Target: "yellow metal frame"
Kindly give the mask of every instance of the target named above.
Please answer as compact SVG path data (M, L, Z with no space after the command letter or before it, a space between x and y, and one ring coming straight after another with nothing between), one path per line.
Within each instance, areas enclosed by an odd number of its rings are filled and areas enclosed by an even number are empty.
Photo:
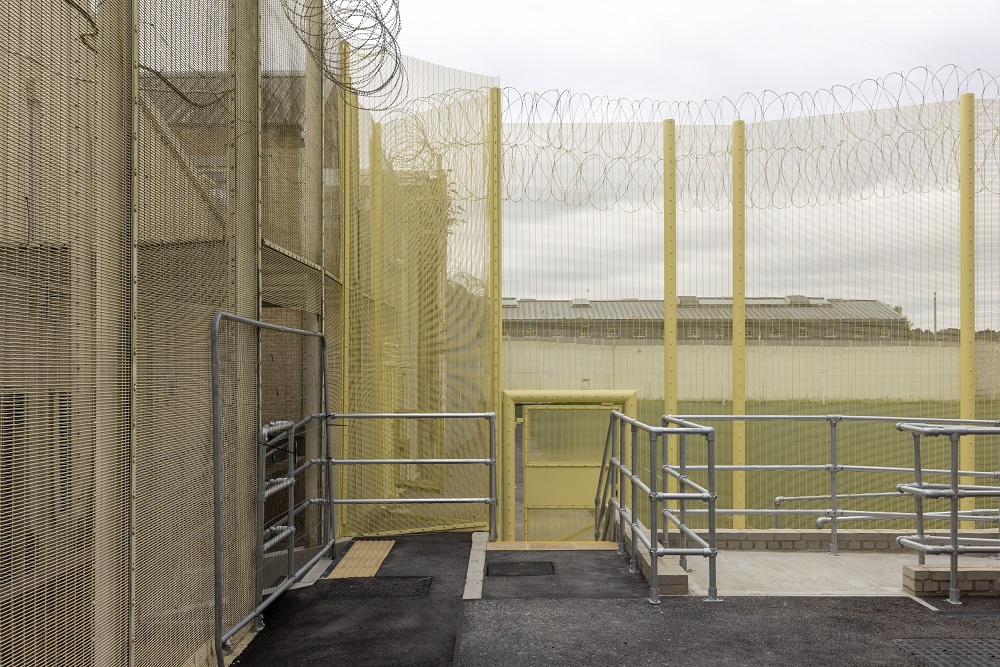
M502 392L502 427L500 435L500 464L497 469L499 494L499 540L515 540L515 520L515 429L516 425L515 410L517 405L595 405L622 406L622 412L631 417L637 417L637 392L633 390L590 390L568 391L517 390ZM625 436L630 439L630 432ZM625 446L626 453L630 450Z
M488 165L488 209L491 241L490 254L490 341L492 352L492 377L491 388L493 409L500 418L502 411L501 383L502 379L502 177L502 143L501 90L497 87L489 88Z
M732 258L733 286L732 339L732 415L746 415L746 339L745 221L746 209L745 180L745 159L746 153L744 121L734 121L732 131L732 168L733 172L732 219L733 251ZM735 421L733 425L732 440L732 465L737 466L746 466L746 421ZM733 509L746 509L746 471L735 471L732 478L733 494ZM746 515L734 515L732 528L741 529L746 528Z
M976 353L975 330L976 305L975 274L975 236L976 232L975 187L975 96L969 92L960 96L960 253L959 265L960 283L960 336L959 343L960 419L976 419ZM974 436L963 436L959 446L959 469L974 470L976 465L976 442ZM965 498L960 501L961 510L972 510L975 506L975 498ZM975 478L963 477L960 484L975 484ZM963 522L963 526L973 527L971 522Z

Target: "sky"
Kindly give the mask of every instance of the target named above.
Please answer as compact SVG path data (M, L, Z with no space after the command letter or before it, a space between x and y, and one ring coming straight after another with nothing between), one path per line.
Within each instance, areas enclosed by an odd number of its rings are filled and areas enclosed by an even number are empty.
M501 2L478 2L474 0L401 0L402 30L398 40L405 54L459 69L499 77L501 84L525 91L564 89L582 93L639 99L698 101L766 90L799 92L852 83L924 65L935 68L949 64L1000 73L1000 50L996 49L996 26L1000 24L1000 3L994 1L856 0L821 2L803 0L729 1L573 0L505 0Z

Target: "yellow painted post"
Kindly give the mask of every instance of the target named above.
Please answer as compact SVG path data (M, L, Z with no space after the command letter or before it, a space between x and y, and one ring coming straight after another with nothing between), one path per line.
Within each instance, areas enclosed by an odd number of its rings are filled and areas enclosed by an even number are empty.
M976 306L975 283L975 235L976 231L975 208L975 96L968 92L960 97L960 257L959 262L960 284L960 342L959 347L960 419L976 419L976 353L975 332ZM959 467L964 470L974 470L976 465L976 444L974 436L961 437L959 453ZM960 504L960 510L970 510L975 508L975 498L963 498ZM975 478L963 477L959 483L971 485L975 483ZM963 526L973 527L971 522L963 522Z
M732 145L733 192L732 206L733 262L732 353L732 411L734 415L746 415L746 343L745 338L746 320L745 245L745 209L746 205L745 188L745 122L736 120L733 124ZM746 421L733 422L732 462L734 466L746 465ZM746 472L737 470L733 475L733 509L746 509ZM746 528L746 515L734 515L733 527L739 529Z
M663 224L664 260L663 321L664 355L663 370L664 414L678 414L678 383L677 302L677 241L676 226L677 222L676 173L676 135L675 120L669 119L663 122L663 143L664 219ZM669 449L667 463L671 465L679 465L678 446L674 446ZM674 491L677 483L671 476L667 490Z
M350 412L349 390L350 386L350 338L351 316L351 292L352 286L351 275L352 255L353 185L351 181L351 126L353 114L348 92L342 90L338 104L339 108L338 121L341 198L341 264L343 327L341 355L342 402L340 409L345 412ZM341 44L341 70L349 86L349 45L345 42ZM349 450L349 426L345 422L341 427L341 458L347 458ZM338 530L342 533L346 530L348 512L346 510L348 506L342 506L345 510L339 514L341 525ZM340 490L346 491L347 476L345 466L341 466Z
M502 427L502 447L497 467L500 511L499 540L515 540L516 532L516 517L515 458L516 441L515 437L516 421L515 398L505 393L502 408L503 420L498 422Z
M513 425L514 415L513 405L508 406L502 395L502 156L501 89L493 86L489 91L488 109L487 184L487 202L490 230L490 290L489 295L490 317L490 338L492 362L491 392L492 410L497 413L497 422L505 424L501 446L503 454L503 465L497 467L504 484L498 515L503 517L503 539L514 539L514 507L515 497L513 492L514 476L514 428L506 428L505 411L509 407L509 422Z

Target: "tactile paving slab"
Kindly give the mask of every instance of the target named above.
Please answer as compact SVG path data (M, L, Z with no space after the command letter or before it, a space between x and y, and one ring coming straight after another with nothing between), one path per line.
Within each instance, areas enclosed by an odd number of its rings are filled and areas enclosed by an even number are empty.
M1000 667L1000 640L988 639L955 639L949 640L927 639L899 640L900 647L907 651L923 663L931 667Z
M361 577L359 578L342 578L325 580L322 595L325 599L341 598L360 599L383 598L428 598L433 577Z
M503 577L520 576L538 576L555 575L554 564L552 561L519 561L515 562L495 562L487 564L487 576Z
M393 546L395 541L389 540L361 540L353 543L341 561L327 578L331 579L365 577L374 577Z

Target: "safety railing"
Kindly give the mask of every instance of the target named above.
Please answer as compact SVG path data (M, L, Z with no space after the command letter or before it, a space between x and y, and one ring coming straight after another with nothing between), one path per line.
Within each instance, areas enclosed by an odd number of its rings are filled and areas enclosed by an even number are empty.
M648 551L650 562L649 582L650 588L649 603L660 604L658 560L660 556L677 555L685 559L689 554L709 558L709 581L707 601L720 601L717 591L716 573L715 502L715 432L713 428L677 419L669 421L675 428L654 427L612 410L595 501L595 539L606 539L610 529L612 510L618 518L618 554L626 555L625 534L630 531L630 572L639 573L639 544ZM680 467L667 465L670 438L680 438L679 445L682 452L685 447L684 437L690 435L705 438L708 480L705 487L692 482ZM708 540L704 539L685 524L686 512L675 513L665 503L670 500L703 502L707 504L708 526ZM661 517L678 529L685 540L693 541L697 547L688 547L686 543L678 547L665 546L660 539L660 521ZM638 472L640 433L648 435L648 457L649 485L643 482ZM648 537L639 519L640 492L649 503L649 527ZM681 486L678 492L666 492L668 478L676 479ZM626 464L625 443L630 443L631 453Z
M836 415L702 415L664 416L664 424L681 421L704 422L829 422L829 461L824 463L804 464L715 465L715 472L764 472L768 471L825 472L829 473L829 494L821 494L774 497L774 508L716 508L717 516L774 516L776 529L781 527L780 519L784 516L805 516L816 517L816 525L819 529L828 525L830 532L830 552L835 555L839 553L837 531L838 525L847 522L867 522L899 519L917 521L917 514L913 512L901 512L843 509L839 507L840 501L846 499L900 497L900 491L838 494L838 477L844 473L878 473L915 474L915 468L866 465L846 465L838 463L838 426L848 422L897 424L916 421L905 417ZM1000 422L989 420L920 419L921 424L954 427L1000 427ZM1000 512L995 509L968 509L959 512L960 521L1000 524ZM818 501L829 500L828 507L791 509L783 508L789 502ZM959 471L959 476L986 479L1000 479L1000 471ZM949 521L949 512L928 512L923 515L925 519ZM708 466L700 465L687 465L686 472L704 472ZM945 475L951 471L943 469L926 469L923 473ZM687 509L687 515L702 515L708 512L703 509Z
M950 584L948 601L953 604L960 604L960 597L958 577L958 558L961 553L989 553L1000 554L1000 539L959 537L959 525L962 515L959 509L960 498L991 497L1000 498L1000 487L989 487L961 484L960 479L964 474L959 469L959 441L962 436L991 435L1000 435L1000 427L952 426L936 426L925 423L898 423L896 429L913 434L914 482L897 485L898 491L912 495L914 499L917 535L897 537L898 544L917 550L920 564L925 563L925 554L940 554L950 556ZM935 437L947 436L950 443L949 484L934 484L923 481L921 437ZM925 498L947 498L950 502L948 537L925 535L924 522L923 502Z
M333 505L390 504L447 504L480 503L488 505L490 541L495 541L497 536L496 415L493 411L482 413L383 413L361 414L339 414L331 415L331 420L368 420L467 419L486 419L489 424L489 458L408 458L386 459L337 459L332 462L334 466L400 465L487 465L489 469L489 497L411 498L334 498Z

